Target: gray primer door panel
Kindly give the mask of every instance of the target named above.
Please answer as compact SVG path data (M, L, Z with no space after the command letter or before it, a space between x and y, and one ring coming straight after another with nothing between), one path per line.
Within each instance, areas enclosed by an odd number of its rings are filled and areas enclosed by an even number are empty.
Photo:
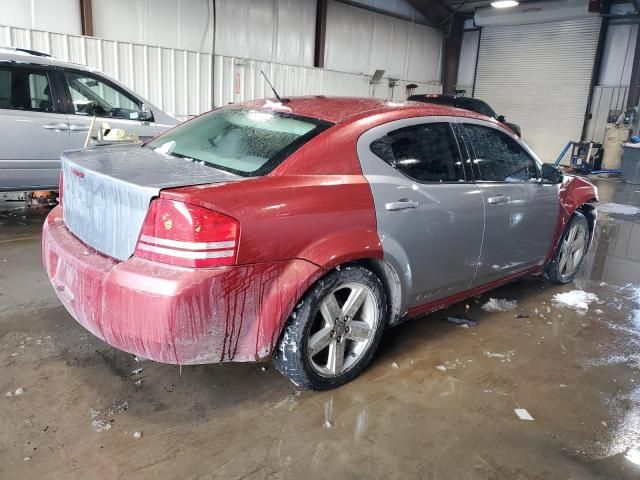
M402 314L406 310L468 289L474 277L481 250L484 222L483 204L481 191L472 183L461 182L455 183L420 183L404 175L371 152L370 144L389 132L408 126L424 123L454 121L448 117L421 117L390 122L367 131L358 140L357 149L364 175L371 186L376 210L378 231L380 235L386 261L395 268L401 279L403 294Z
M234 181L243 178L235 175L179 158L167 156L137 145L100 147L74 152L65 152L62 157L63 185L63 212L65 224L80 240L99 251L118 260L125 260L133 254L151 200L159 195L161 189L173 187Z
M486 206L486 224L483 250L477 275L473 286L482 285L543 263L551 245L559 212L558 185L524 184L495 184L479 182L477 185L482 192ZM503 195L508 200L498 203L493 203L489 201Z
M525 182L487 182L479 180L476 185L482 193L485 204L485 232L481 257L473 287L482 285L508 276L535 266L543 264L552 242L559 213L559 185L545 184L533 181ZM459 118L458 124L474 124L500 131L516 141L540 168L541 163L533 151L518 138L501 127L483 121ZM466 142L474 146L466 135Z

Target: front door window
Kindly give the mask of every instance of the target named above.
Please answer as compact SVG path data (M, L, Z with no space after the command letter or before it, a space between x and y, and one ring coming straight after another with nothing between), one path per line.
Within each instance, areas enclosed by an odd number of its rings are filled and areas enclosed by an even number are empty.
M138 120L142 118L141 105L124 91L100 79L96 76L84 73L66 72L65 74L70 92L74 113L80 115L104 117L117 119Z

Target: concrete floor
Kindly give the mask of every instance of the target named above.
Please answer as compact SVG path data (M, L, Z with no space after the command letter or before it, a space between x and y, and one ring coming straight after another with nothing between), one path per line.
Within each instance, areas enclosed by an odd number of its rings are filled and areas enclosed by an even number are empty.
M41 224L46 209L0 213L0 479L39 479L138 478L162 479L305 478L543 479L640 478L640 442L640 215L601 214L596 241L577 281L561 288L539 279L527 279L386 332L381 348L369 369L356 381L338 390L324 393L300 392L269 365L214 365L181 368L149 362L136 363L132 356L110 348L78 326L58 302L41 268L39 242ZM601 201L640 206L640 187L600 180ZM599 299L584 314L552 304L552 295L577 288L596 294ZM491 297L518 301L516 310L488 314L479 307ZM447 314L464 312L466 303L479 326L465 329L442 320ZM513 411L524 407L535 419L523 422ZM4 395L23 387L23 395Z

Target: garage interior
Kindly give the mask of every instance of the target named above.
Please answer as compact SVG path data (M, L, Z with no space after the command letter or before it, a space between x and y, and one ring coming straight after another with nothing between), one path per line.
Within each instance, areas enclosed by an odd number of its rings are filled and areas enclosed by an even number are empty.
M598 187L598 219L592 244L574 282L556 286L543 277L528 277L385 331L377 353L364 374L338 389L321 392L297 388L268 363L230 363L180 366L152 362L109 346L79 325L61 304L42 266L41 241L43 224L58 195L48 191L0 191L0 479L95 478L273 479L281 478L640 479L640 159L638 143L640 96L640 5L637 0L572 0L524 1L499 9L488 1L439 0L0 0L0 46L42 53L102 71L182 122L220 106L274 97L268 79L281 95L372 97L400 105L411 95L458 95L482 99L507 121L519 125L523 139L544 163L554 163L567 173L583 176Z

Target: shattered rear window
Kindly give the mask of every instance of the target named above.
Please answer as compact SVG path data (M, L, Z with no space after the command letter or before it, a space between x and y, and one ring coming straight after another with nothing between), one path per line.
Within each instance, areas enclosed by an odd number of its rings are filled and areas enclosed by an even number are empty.
M244 176L260 176L268 173L295 151L312 138L332 125L331 123L316 119L281 112L227 108L213 111L180 125L145 145L161 153L183 158Z

